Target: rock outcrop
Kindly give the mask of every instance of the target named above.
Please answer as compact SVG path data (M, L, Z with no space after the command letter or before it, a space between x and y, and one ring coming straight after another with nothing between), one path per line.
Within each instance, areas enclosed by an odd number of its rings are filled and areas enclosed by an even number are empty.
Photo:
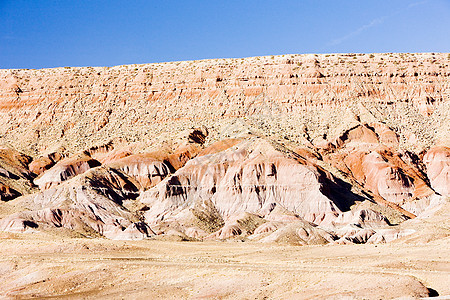
M102 165L99 162L86 155L80 155L80 156L68 158L63 160L59 162L33 181L42 191L49 188L60 183L85 172L93 167Z
M103 167L96 167L59 185L51 187L42 192L26 196L19 199L12 206L26 207L27 210L10 215L0 221L0 229L13 232L22 232L30 229L52 227L67 229L83 236L103 236L113 239L141 239L150 235L151 231L145 223L140 222L138 218L123 206L125 200L137 197L138 189L127 176L112 169Z
M142 194L139 200L151 207L145 214L147 222L151 223L171 217L182 207L189 207L195 204L196 199L212 201L218 212L225 218L245 212L266 216L278 205L297 215L309 221L318 223L329 214L334 215L342 211L340 207L348 207L348 199L333 199L326 196L327 191L332 183L331 175L313 165L309 166L294 159L287 158L264 140L254 139L236 145L226 150L216 153L197 157L191 160L183 167L152 189Z
M439 211L447 203L450 193L449 102L449 58L443 54L392 54L358 55L333 54L329 55L296 55L125 66L109 68L68 68L33 70L0 70L0 142L8 146L0 151L0 230L14 232L46 231L79 236L95 236L116 239L165 238L179 240L221 240L230 239L261 242L279 242L299 245L333 243L380 243L416 235L415 224ZM417 217L411 228L396 225Z
M427 175L430 181L431 186L435 191L444 196L450 196L450 148L443 146L438 146L430 149L425 155L423 159L426 166L427 171Z
M0 148L0 201L9 201L21 195L29 193L34 190L32 183L33 173L28 170L28 164L32 161L31 157L9 148Z

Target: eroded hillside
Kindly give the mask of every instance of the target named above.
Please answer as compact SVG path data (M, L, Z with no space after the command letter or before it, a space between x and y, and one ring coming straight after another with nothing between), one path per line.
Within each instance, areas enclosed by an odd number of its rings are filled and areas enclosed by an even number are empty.
M66 68L31 70L0 70L1 142L33 156L46 151L53 151L62 147L71 153L114 140L152 143L156 140L171 139L184 129L204 125L214 134L213 139L219 139L231 121L246 117L246 123L261 134L300 144L333 138L355 125L379 121L394 129L399 136L402 147L421 151L425 148L448 139L448 111L450 60L447 54L332 54L328 55L290 55L236 59L225 59L90 68Z
M233 239L304 244L385 242L407 236L420 239L419 221L435 212L448 213L448 197L450 193L450 66L449 54L360 54L292 55L121 66L109 68L67 68L32 70L0 70L0 142L3 146L0 165L0 230L14 232L42 231L72 236L105 237L112 239L164 238L187 240L216 240ZM432 230L433 236L441 238L449 235L446 220Z

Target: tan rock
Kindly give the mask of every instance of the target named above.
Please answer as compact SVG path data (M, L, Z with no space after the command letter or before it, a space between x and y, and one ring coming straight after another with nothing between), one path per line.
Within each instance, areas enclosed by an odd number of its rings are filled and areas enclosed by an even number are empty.
M260 242L274 242L291 244L296 245L311 245L326 244L334 241L334 237L329 233L319 228L313 226L309 223L304 221L298 221L290 224L278 229L272 233L268 236L260 240Z
M0 226L1 230L14 232L23 231L30 227L36 230L43 230L47 227L63 228L85 236L102 236L112 239L141 239L154 234L147 224L138 222L136 216L123 206L123 200L132 199L137 196L138 189L133 183L132 179L110 168L98 167L89 170L81 175L69 179L58 185L49 188L41 192L23 197L12 205L20 206L28 209L8 216L0 220Z
M162 132L173 138L180 131L207 126L209 130L208 139L215 139L215 134L226 128L225 122L236 117L258 118L266 116L277 116L281 122L266 124L275 135L287 132L294 137L303 135L302 125L307 125L311 140L325 136L334 137L359 123L355 121L355 115L364 123L370 124L381 121L398 132L400 147L422 150L430 146L435 136L448 136L448 72L447 54L438 53L432 58L427 53L391 57L387 54L350 55L346 54L316 55L313 60L307 55L296 55L246 58L241 60L227 59L91 68L61 68L34 70L0 70L0 143L7 143L17 150L38 155L50 149L54 149L64 144L71 154L117 139L123 139L127 142L158 138ZM406 137L406 131L416 136L416 145L411 144Z
M443 146L437 146L430 149L425 155L423 159L427 169L427 175L434 190L440 194L446 196L450 196L450 148Z

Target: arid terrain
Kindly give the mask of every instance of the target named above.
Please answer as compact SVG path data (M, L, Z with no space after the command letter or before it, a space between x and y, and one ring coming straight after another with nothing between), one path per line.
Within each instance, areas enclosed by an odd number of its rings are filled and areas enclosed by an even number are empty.
M0 295L6 298L28 299L33 297L44 298L78 299L82 298L147 299L306 299L384 299L395 298L410 299L449 294L450 269L448 259L449 239L429 243L416 245L395 242L377 245L357 245L293 246L276 244L266 245L258 243L218 242L118 241L95 239L57 239L40 236L3 235L2 242Z
M321 298L421 298L429 296L449 296L450 268L450 53L388 53L384 54L313 54L191 61L109 67L62 68L34 70L0 70L0 194L1 296L15 298L45 297L254 298L260 299Z

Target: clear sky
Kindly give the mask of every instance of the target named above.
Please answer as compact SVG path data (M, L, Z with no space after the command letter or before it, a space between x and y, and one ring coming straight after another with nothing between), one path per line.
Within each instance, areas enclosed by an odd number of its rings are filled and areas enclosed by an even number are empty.
M371 52L450 52L450 0L357 0L299 0L295 1L281 0L266 1L262 0L182 1L160 0L155 1L75 0L0 0L0 68L36 68L70 66L111 66L125 64L220 58L302 53Z

